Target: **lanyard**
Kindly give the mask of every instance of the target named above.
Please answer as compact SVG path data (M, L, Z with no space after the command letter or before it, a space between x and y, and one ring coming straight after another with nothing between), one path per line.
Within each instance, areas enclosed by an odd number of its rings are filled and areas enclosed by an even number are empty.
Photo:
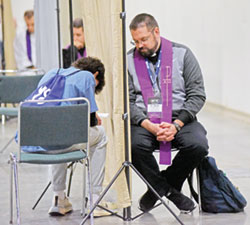
M153 76L152 72L149 65L149 61L147 57L145 60L146 60L146 65L150 79L152 83L153 87L155 87L157 82L157 78L159 74L160 70L161 58L161 50L158 57L158 62L157 60L155 75L157 76Z

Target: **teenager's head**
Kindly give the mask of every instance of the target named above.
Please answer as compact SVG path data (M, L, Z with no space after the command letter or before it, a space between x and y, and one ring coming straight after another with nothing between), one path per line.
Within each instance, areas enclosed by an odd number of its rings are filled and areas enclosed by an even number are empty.
M72 64L74 67L79 69L88 71L92 73L95 77L96 82L97 84L95 89L95 93L98 94L103 88L105 84L105 80L104 76L105 72L105 68L103 64L99 59L91 57L87 57L85 58L81 58L76 61Z

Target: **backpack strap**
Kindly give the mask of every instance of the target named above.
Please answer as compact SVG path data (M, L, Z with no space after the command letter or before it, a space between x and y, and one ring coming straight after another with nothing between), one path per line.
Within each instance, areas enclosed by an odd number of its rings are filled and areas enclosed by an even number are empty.
M60 67L57 71L56 75L58 75L60 70Z
M73 75L81 71L80 69L78 70L77 70L69 74L65 75L65 77ZM59 72L61 68L60 67L57 71L56 75L59 75Z
M67 77L75 74L81 71L80 69L78 70L77 70L67 75L64 76Z

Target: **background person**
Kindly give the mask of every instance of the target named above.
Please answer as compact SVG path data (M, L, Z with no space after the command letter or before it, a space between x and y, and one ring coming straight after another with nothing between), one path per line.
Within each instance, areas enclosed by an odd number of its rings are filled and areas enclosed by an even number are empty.
M83 20L80 18L76 18L73 22L73 38L74 44L73 48L74 52L74 61L80 58L85 57L86 57L85 41L84 34ZM63 66L64 68L68 68L71 64L71 54L72 48L73 47L69 46L65 49L63 49Z
M130 29L132 37L135 43L135 48L131 49L128 53L129 90L132 146L132 160L133 164L161 196L165 196L175 204L180 211L185 212L191 212L195 207L193 201L181 193L182 186L186 178L208 153L208 146L205 129L197 120L196 115L204 104L206 98L201 70L197 61L190 49L183 45L168 41L160 36L160 29L154 17L148 14L138 14L132 21L130 25ZM155 123L151 121L148 112L149 99L152 97L159 100L158 107L164 99L161 98L163 94L161 90L165 82L161 82L163 74L161 74L161 66L167 62L164 61L167 54L165 47L168 43L172 60L171 59L172 70L172 114L172 121L168 123L167 122ZM177 147L179 151L173 160L171 165L161 172L153 153L158 148L161 141L167 142L171 142L173 146ZM153 208L158 199L149 189L139 201L140 210L147 211ZM149 89L146 89L144 83L146 79ZM158 110L161 114L163 110Z
M18 31L15 38L14 43L14 51L17 68L17 69L22 70L20 69L35 68L36 66L36 52L34 28L34 11L32 10L26 10L24 14L24 18L27 28L28 29Z

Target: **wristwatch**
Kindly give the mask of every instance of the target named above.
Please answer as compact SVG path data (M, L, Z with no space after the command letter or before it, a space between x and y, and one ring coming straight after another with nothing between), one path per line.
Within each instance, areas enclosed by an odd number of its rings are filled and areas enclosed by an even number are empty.
M181 127L178 123L174 122L173 123L173 124L175 127L178 133L181 129Z

